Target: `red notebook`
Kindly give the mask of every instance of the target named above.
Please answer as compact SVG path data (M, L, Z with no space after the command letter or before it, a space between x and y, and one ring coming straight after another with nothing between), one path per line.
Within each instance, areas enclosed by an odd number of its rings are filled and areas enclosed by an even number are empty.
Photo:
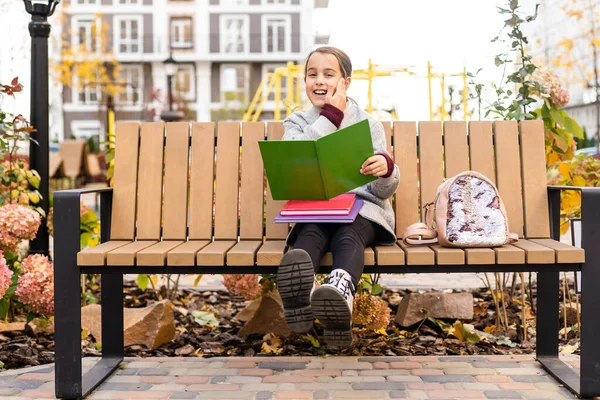
M355 194L342 194L329 200L290 200L285 204L280 213L283 216L290 216L295 215L299 216L320 215L345 215L349 214L355 201Z

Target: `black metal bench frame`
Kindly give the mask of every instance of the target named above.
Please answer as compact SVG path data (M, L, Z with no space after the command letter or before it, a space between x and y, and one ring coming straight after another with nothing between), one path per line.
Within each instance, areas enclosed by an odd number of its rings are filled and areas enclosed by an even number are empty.
M109 376L119 365L124 357L123 314L123 275L127 273L218 274L230 272L228 266L202 266L198 267L168 266L90 266L78 267L77 254L80 250L80 229L79 204L81 193L101 193L101 242L109 240L112 188L94 188L88 189L59 191L55 193L55 251L54 255L55 293L55 389L57 398L72 399L85 397ZM586 262L582 264L510 264L441 266L435 265L365 266L365 272L399 273L520 272L537 272L537 346L536 357L546 370L578 396L585 398L600 396L600 344L592 338L600 331L600 291L598 287L600 280L600 188L556 187L548 187L552 238L559 241L560 229L560 191L569 189L582 191L582 218L582 245L586 253ZM559 275L560 271L582 271L582 296L580 377L575 371L560 360L558 355L559 307ZM102 330L102 359L82 377L80 292L80 274L101 274ZM275 273L277 266L235 266L235 273Z

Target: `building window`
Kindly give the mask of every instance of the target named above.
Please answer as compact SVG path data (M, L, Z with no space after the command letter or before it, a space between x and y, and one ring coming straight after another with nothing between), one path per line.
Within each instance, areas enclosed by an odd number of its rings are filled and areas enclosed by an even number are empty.
M248 42L250 36L249 27L249 19L248 15L221 15L220 19L221 43L221 52L228 53L246 53L249 47Z
M185 100L191 101L195 100L195 73L193 65L187 65L183 64L178 66L179 67L174 80L174 85L176 93Z
M248 77L249 73L248 65L242 64L224 64L221 68L221 101L224 102L238 101L236 102L246 103L248 100Z
M275 69L281 67L285 67L285 64L263 64L262 69L262 75L263 77L267 75L267 73L274 73ZM281 95L281 100L285 99L287 95L287 77L282 76L280 81L281 83L281 91L280 89ZM275 101L275 83L272 89L269 94L268 101ZM263 91L267 91L270 80L267 80L263 87Z
M142 65L122 65L119 76L121 84L120 92L117 98L120 104L138 105L142 103L143 95L143 69Z
M142 23L142 17L129 17L119 16L115 18L116 22L115 37L115 41L117 52L123 54L136 54L142 52L142 34L143 30Z
M79 17L74 19L73 20L72 25L73 29L72 42L73 47L76 52L98 52L101 39L101 27L102 25L101 18L91 17Z
M262 34L263 40L263 49L268 53L282 53L289 52L291 47L291 20L289 15L263 15L263 30Z
M104 126L100 121L92 120L73 120L71 123L71 130L73 135L78 139L87 139L91 137L99 136L105 133Z
M76 102L80 104L95 104L99 103L102 97L102 87L96 82L100 82L99 75L95 81L79 82L77 75L79 74L74 74L73 84L74 92L74 97L76 98Z
M270 5L289 5L291 1L287 0L264 0L265 4Z
M176 18L171 18L170 27L171 48L193 48L192 29L192 18L188 17L178 17Z
M219 5L222 6L233 6L248 5L248 0L221 0Z
M119 4L134 5L135 5L139 4L139 0L119 0Z
M93 5L97 4L97 0L77 0L76 4L81 5Z

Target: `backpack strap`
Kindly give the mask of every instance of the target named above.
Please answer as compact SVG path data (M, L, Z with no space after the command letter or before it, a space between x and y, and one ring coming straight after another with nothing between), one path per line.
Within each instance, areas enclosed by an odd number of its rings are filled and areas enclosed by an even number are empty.
M404 232L402 236L404 243L408 245L429 244L438 243L437 232L433 229L423 223L416 223L407 227Z
M519 239L518 234L514 233L509 233L509 242L507 243L511 244L519 241Z

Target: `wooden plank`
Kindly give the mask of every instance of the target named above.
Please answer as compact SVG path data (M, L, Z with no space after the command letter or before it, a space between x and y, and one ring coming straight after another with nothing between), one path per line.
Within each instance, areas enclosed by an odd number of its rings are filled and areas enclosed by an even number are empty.
M275 224L274 219L282 208L286 201L280 200L273 200L268 182L267 181L266 204L266 219L265 224L266 238L267 240L276 239L285 239L289 231L289 224ZM283 136L284 131L282 122L269 122L267 126L267 140L280 140Z
M215 150L215 124L211 122L209 123L196 123L192 124L191 166L190 167L190 207L189 236L190 240L197 240L202 239L211 240L213 231L213 200L214 178Z
M239 242L228 251L226 255L226 264L233 266L254 266L255 264L256 255L257 251L260 247L262 245L262 241L258 240L245 240Z
M516 121L496 121L494 127L496 155L497 186L504 204L507 212L510 231L516 233L521 237L523 236L523 206L521 186L521 165L518 141L518 129Z
M406 228L410 225L419 221L419 200L418 177L417 148L416 122L400 122L396 121L393 126L394 138L394 157L396 165L398 165L400 173L400 181L395 196L396 235L400 238Z
M386 148L389 154L393 157L392 138L393 134L392 129L392 123L389 121L381 121L385 133L386 139Z
M135 241L125 245L113 250L107 254L107 265L112 266L130 266L135 265L135 260L136 254L140 251L157 243L156 241Z
M496 184L495 161L494 148L492 130L492 121L469 121L469 145L470 169L481 173Z
M135 237L135 225L138 157L139 151L139 131L140 127L139 123L127 122L118 122L116 125L116 133L114 179L114 184L112 204L111 231L110 240L133 240Z
M375 246L375 251L376 261L377 265L405 265L405 256L404 251L397 245L395 244L390 246Z
M425 121L419 123L419 157L421 208L428 202L433 201L436 195L438 186L443 182L444 175L443 171L442 128L441 122L433 121Z
M445 121L444 127L445 174L446 178L450 178L462 172L469 170L469 156L467 140L467 123L463 121Z
M364 253L364 265L374 265L375 263L375 254L372 248L365 248ZM333 254L330 252L326 252L321 261L320 265L325 266L332 266L333 264Z
M138 240L160 240L161 234L161 218L163 183L164 126L162 122L147 122L142 124L140 142L140 150L138 176L137 203L137 234L136 236Z
M107 253L113 250L131 243L132 242L126 241L109 241L100 244L94 247L88 248L83 250L77 254L77 266L90 266L105 265Z
M436 260L436 264L441 265L463 265L465 262L465 254L462 249L454 248L443 247L439 245L430 245L430 247L435 253Z
M171 250L184 243L183 241L173 240L165 240L157 243L138 252L136 258L136 265L147 266L162 266L166 265L167 253Z
M550 233L546 170L544 124L541 120L534 121L520 121L520 138L522 159L522 170L525 226L525 234L527 238L550 238Z
M238 225L239 157L239 152L240 124L236 122L219 122L217 129L217 146L215 210L214 235L215 239L237 239L238 233Z
M231 240L219 240L211 243L197 252L196 261L198 266L225 266L225 256L228 250L238 242Z
M166 133L164 200L163 239L168 240L185 240L187 236L188 164L189 158L190 126L188 122L168 122Z
M84 165L84 159L86 156L86 140L65 139L61 144L59 148L59 154L62 161L63 172L68 178L74 179L85 174Z
M194 266L196 261L196 256L198 251L208 245L211 241L203 240L190 240L169 251L167 255L167 266Z
M405 261L406 265L435 265L435 254L433 250L426 246L408 246L403 243L399 241L398 244L403 250L405 254Z
M285 240L268 240L261 246L257 253L257 265L261 266L274 265L279 265L279 264L287 246Z
M263 209L264 203L264 170L259 147L257 141L265 139L265 124L262 122L247 122L242 124L241 176L240 203L240 239L257 239L262 240L263 235L264 217Z
M537 243L544 246L555 250L556 254L556 263L585 263L585 251L581 248L576 247L551 239L531 239L531 242Z
M489 248L464 248L466 260L466 264L495 264L496 253L493 249Z
M531 241L525 240L520 240L512 245L519 248L524 250L526 254L526 262L529 264L552 264L556 262L556 258L555 251L552 249L537 243Z
M502 245L504 246L494 248L496 255L496 264L525 264L525 251L521 249L511 245Z

